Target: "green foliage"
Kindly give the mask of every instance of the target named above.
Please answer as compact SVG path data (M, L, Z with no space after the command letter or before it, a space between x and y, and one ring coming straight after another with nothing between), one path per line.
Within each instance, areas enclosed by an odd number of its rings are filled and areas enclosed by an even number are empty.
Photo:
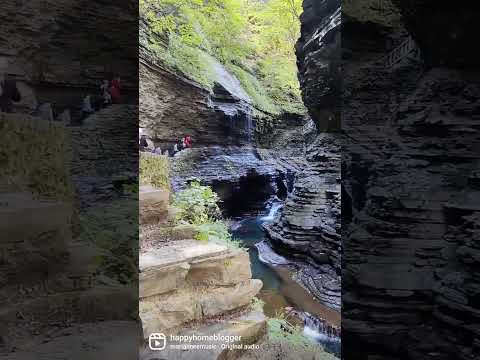
M175 194L173 205L180 210L178 217L179 221L185 222L197 225L208 223L220 217L221 213L217 204L219 200L217 195L210 187L201 185L197 182L192 182L188 188Z
M270 96L265 86L254 76L238 66L231 64L227 68L235 75L240 82L243 88L247 93L257 108L265 112L273 114L279 114L281 109L276 105Z
M189 187L175 194L173 205L180 210L177 220L181 222L195 225L197 232L195 239L202 242L211 242L225 245L236 248L240 248L240 242L234 240L229 232L227 224L221 218L221 213L218 205L219 199L216 193L208 186L203 186L196 182L192 182Z
M238 241L233 239L231 235L225 222L221 220L216 220L218 221L208 222L197 225L197 229L199 230L199 234L197 236L197 240L203 241L207 241L223 245L226 245L233 248L241 248L241 243Z
M80 215L80 240L88 242L94 246L98 254L96 258L96 263L97 267L96 271L97 275L104 275L121 283L126 284L130 282L136 278L138 271L137 261L138 251L137 247L138 239L138 201L134 200L122 200L89 210L87 213Z
M2 145L0 149L0 177L2 181L0 187L4 187L12 191L25 191L43 198L68 202L73 201L73 187L70 176L70 164L71 154L69 138L66 130L61 124L39 121L26 115L0 113L0 141Z
M304 113L297 76L296 60L294 48L300 33L300 25L299 16L302 10L302 0L141 0L140 4L140 16L147 24L152 33L149 39L149 46L167 66L178 71L211 89L214 81L212 72L202 54L207 53L215 57L237 76L257 107L262 110L274 114L284 111ZM159 37L166 38L167 45L159 46L158 42Z
M264 304L265 306L265 301L262 300L256 297L255 296L252 300L252 305L254 309L259 311L263 310Z
M167 156L160 155L156 155L142 152L140 155L139 167L140 179L140 185L151 185L158 188L162 188L168 190L170 189L169 170L169 160Z
M283 316L280 315L278 318L269 318L267 321L267 332L269 340L275 342L287 342L291 344L296 347L301 348L308 350L314 350L323 351L323 348L305 336L301 327L298 326L294 327L289 325Z

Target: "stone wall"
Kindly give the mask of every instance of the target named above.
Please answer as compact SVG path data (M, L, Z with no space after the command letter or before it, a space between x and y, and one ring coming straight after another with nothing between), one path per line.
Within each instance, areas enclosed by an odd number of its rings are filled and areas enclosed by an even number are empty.
M90 116L82 127L73 127L69 128L72 145L72 175L76 190L77 200L81 208L93 205L98 202L104 202L117 198L122 183L138 183L138 167L139 163L138 148L138 107L133 105L113 105Z
M305 134L306 146L305 154L293 161L295 177L293 190L288 196L284 206L279 215L271 225L266 226L267 233L276 250L299 261L298 281L323 303L335 309L341 309L340 289L341 256L342 248L340 234L340 141L334 131L338 131L340 124L339 110L341 102L338 94L340 87L339 79L340 41L340 1L313 2L308 0L303 3L304 11L301 18L302 26L302 34L297 44L297 53L300 83L304 100L315 126ZM322 131L330 131L334 133L326 133Z
M301 17L301 36L297 43L296 50L300 85L304 102L312 118L316 122L318 130L325 131L339 130L340 126L340 93L341 85L340 62L341 57L340 12L340 2L336 0L319 1L311 0L304 0L303 5L304 11Z
M472 330L478 327L477 307L478 279L472 271L479 248L471 241L476 235L476 215L479 211L477 178L479 137L478 126L478 107L479 81L478 74L459 67L468 52L456 51L467 38L458 31L456 43L441 35L447 30L436 19L449 17L447 29L461 27L466 17L450 16L449 11L441 5L432 7L432 17L424 17L427 2L403 2L394 15L403 14L406 25L376 21L376 16L356 18L348 6L343 10L349 15L343 25L342 41L349 58L344 65L344 83L342 127L346 137L342 145L344 200L342 211L351 215L342 224L343 249L343 354L346 358L379 357L393 359L472 359L478 352L478 335ZM386 68L382 59L388 52L387 44L410 35L418 42L427 67L407 57L394 68ZM444 56L442 48L448 49L449 56Z

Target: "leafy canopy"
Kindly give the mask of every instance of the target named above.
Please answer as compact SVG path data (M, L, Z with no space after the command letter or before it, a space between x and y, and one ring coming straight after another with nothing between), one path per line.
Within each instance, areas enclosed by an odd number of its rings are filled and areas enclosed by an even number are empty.
M246 75L239 79L247 92L260 109L270 113L277 113L281 110L294 109L298 112L303 111L297 75L296 60L294 48L300 33L300 25L299 16L302 10L302 0L140 0L140 17L146 22L154 35L150 37L150 46L159 50L156 38L167 38L167 46L156 54L172 67L177 69L208 87L213 85L209 75L209 70L202 59L202 52L208 53L224 64L230 71L233 67L237 73L242 70L259 80L257 84Z

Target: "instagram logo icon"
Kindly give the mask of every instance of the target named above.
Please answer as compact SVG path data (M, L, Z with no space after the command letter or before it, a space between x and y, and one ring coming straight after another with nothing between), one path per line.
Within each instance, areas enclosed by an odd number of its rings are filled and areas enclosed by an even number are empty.
M162 333L152 333L149 337L149 347L150 349L155 351L164 350L166 346L166 336Z

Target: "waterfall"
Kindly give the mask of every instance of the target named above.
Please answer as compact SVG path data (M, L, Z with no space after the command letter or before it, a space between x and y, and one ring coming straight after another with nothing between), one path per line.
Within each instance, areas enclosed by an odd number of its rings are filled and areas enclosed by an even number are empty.
M252 111L253 110L249 109L246 114L247 135L249 145L251 145L252 141L252 134L253 128L252 130L253 124L253 118Z
M274 220L274 218L279 209L283 207L282 203L273 203L270 208L269 213L268 215L261 218L262 221L270 221Z
M303 318L304 323L304 327L303 334L308 337L322 344L328 352L330 352L339 355L341 351L341 337L340 329L328 324L325 320L316 318L307 312L304 312L299 315Z

